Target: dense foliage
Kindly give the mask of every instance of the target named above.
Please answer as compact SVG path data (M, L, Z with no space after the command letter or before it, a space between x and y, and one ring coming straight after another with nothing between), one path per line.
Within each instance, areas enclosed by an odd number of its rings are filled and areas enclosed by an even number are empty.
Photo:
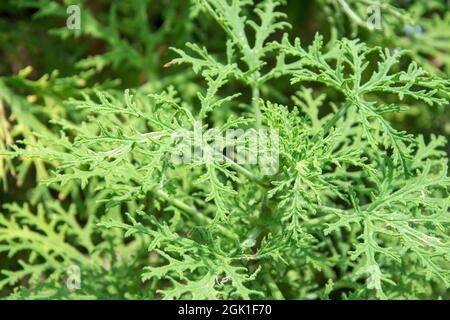
M450 96L450 12L447 1L354 0L281 1L223 0L37 1L13 0L0 3L0 203L0 297L15 299L160 299L447 299L450 273L448 145L445 136L450 133L448 103ZM222 139L219 150L211 144L216 137L230 129L259 134L263 129L276 131L278 155L268 159L269 172L258 161L247 163L230 160L225 148L247 148L245 138ZM178 132L183 132L184 142L194 143L203 156L187 162L174 162L174 150L180 147ZM81 29L67 28L68 5L79 5ZM379 27L367 23L369 8L380 10ZM68 286L73 266L80 268L79 287Z

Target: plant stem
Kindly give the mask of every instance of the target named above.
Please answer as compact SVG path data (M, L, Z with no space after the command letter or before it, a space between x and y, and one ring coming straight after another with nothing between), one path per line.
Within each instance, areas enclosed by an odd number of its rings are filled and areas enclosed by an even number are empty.
M226 163L229 163L232 168L238 172L245 176L249 179L259 184L260 186L267 187L267 186L260 177L256 176L251 172L237 163L235 161L228 157L224 156Z
M326 135L329 131L337 122L340 118L344 116L349 108L352 104L352 101L349 100L345 102L345 104L334 114L333 118L328 121L325 125L322 131L320 131L316 133L312 140L312 142L316 142L320 137L320 133L323 133L323 135Z
M255 121L255 125L257 130L261 128L262 126L262 116L261 111L258 104L258 101L260 97L260 91L258 86L254 86L252 90L252 103L254 110Z
M338 0L342 8L347 15L356 22L356 24L367 29L372 30L372 27L368 24L363 21L352 9L345 0Z
M263 278L265 281L275 301L276 300L285 300L284 296L280 290L272 277L269 273L265 273L263 276Z

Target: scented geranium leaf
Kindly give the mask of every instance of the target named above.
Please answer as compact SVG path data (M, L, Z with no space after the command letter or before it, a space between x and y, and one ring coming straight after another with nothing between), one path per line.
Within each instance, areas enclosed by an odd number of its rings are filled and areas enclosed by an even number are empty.
M293 83L308 81L319 81L340 91L349 99L353 95L355 100L367 101L366 94L377 91L384 91L394 93L401 99L408 96L418 100L422 100L431 105L436 104L446 104L445 99L438 96L439 92L445 95L448 91L448 81L431 77L422 69L413 62L409 65L407 70L393 73L393 67L397 65L402 57L409 53L400 49L392 52L388 49L369 48L357 40L349 40L345 39L338 41L335 47L327 52L323 52L323 41L321 36L317 35L312 45L306 50L301 47L299 39L295 39L295 44L290 44L285 36L282 43L278 46L287 54L300 58L303 65L307 67L318 68L313 70L306 69L293 72ZM379 50L377 70L372 73L368 81L363 81L363 75L369 65L368 55L374 52ZM417 91L414 86L423 89ZM345 71L344 67L349 68L349 72ZM335 64L336 70L331 66Z
M30 283L34 284L39 282L42 277L48 278L57 281L66 275L67 268L71 265L81 265L86 268L94 269L101 265L101 258L95 253L94 236L94 221L92 216L82 227L76 219L76 210L73 205L67 212L59 204L50 202L47 206L39 205L35 214L27 205L21 206L14 204L4 205L4 212L0 219L0 251L5 252L11 257L26 253L32 253L27 260L19 260L20 269L16 271L4 270L0 283L0 287L7 285L13 285L28 278ZM83 251L88 252L89 256L84 254ZM9 213L9 217L5 214Z
M251 5L254 1L240 0L235 0L231 1L223 0L214 1L206 0L198 0L200 5L209 13L213 16L215 20L219 23L235 46L237 47L241 54L241 58L246 64L249 70L254 70L260 67L261 60L265 53L265 43L271 34L278 30L282 30L289 26L288 22L278 20L287 17L282 13L275 10L280 5L281 1L271 0L263 1L259 6L254 9L260 20L259 23L248 19L243 13L244 7ZM245 29L246 24L250 25L255 34L255 40L253 44L250 43L249 38Z
M33 70L32 66L28 66L13 75L0 77L0 152L11 152L10 148L19 140L24 138L35 141L34 132L49 135L53 134L46 124L49 120L62 115L67 111L61 102L76 92L80 94L90 89L84 87L87 80L92 76L92 72L86 72L79 75L60 77L58 70L42 75L39 79L33 80L28 79ZM3 189L7 190L7 174L10 173L16 177L17 184L22 185L31 169L36 170L36 176L37 180L48 177L48 173L42 161L37 158L26 162L19 166L13 166L9 160L0 155L0 179L3 183ZM26 96L17 93L26 91Z
M69 102L84 110L89 110L92 116L87 118L88 127L81 131L72 142L64 134L62 140L51 137L41 136L41 142L30 151L17 149L18 154L31 158L42 158L41 152L45 150L46 161L59 162L54 176L44 181L48 186L58 182L63 186L73 180L80 181L82 189L91 181L98 179L107 185L103 188L109 191L112 198L105 200L110 207L138 196L143 197L149 192L157 195L157 190L164 189L165 181L170 179L176 165L187 171L196 170L194 181L199 186L205 201L214 201L217 221L225 219L230 210L230 197L237 197L237 192L231 187L231 183L237 181L237 173L250 174L247 170L222 154L224 146L232 147L237 141L226 141L226 131L245 124L249 121L243 118L231 119L219 129L210 129L201 125L201 121L196 119L187 106L180 103L171 88L165 93L150 95L155 104L155 108L141 109L129 91L125 91L123 100L108 94L99 92L94 100L87 96L81 101L73 100ZM121 127L119 117L126 116L132 121L145 120L146 126L138 122L142 132L131 126ZM200 96L203 106L207 109L215 94L208 92L206 97ZM104 123L98 119L103 116L108 116L111 121ZM219 150L215 144L223 145Z
M393 93L397 95L401 101L402 99L409 96L417 100L421 100L430 105L439 104L445 104L446 100L437 94L448 94L449 81L429 76L428 72L421 68L414 62L409 63L408 70L392 73L392 67L399 62L402 57L409 54L409 51L397 50L392 52L388 49L383 50L380 50L379 57L381 61L378 63L377 72L373 73L370 79L361 86L359 94L364 95L373 92L380 91ZM423 89L416 91L415 86Z
M398 1L392 0L320 0L319 4L324 11L333 32L341 36L350 33L352 37L355 37L361 29L370 31L382 35L387 38L394 37L400 27L407 23L412 24L415 22L413 15L409 12L399 5Z
M312 212L330 197L343 197L340 189L339 178L333 179L333 169L337 166L342 169L341 175L345 175L346 168L350 166L357 166L364 167L364 158L361 151L353 148L346 143L345 133L337 134L332 134L320 141L316 142L311 127L300 116L298 109L289 112L288 107L266 103L261 106L264 113L264 118L268 125L278 127L280 136L280 148L282 179L272 181L273 188L269 193L270 197L280 192L281 206L287 205L291 212L296 211L300 214L307 211ZM317 117L319 113L309 113L307 118L313 119L312 124L323 120Z
M330 224L325 232L329 233L344 227L349 229L357 225L361 226L360 240L351 256L355 260L361 259L358 274L368 274L368 288L377 290L380 297L386 297L383 292L383 280L393 284L396 280L383 271L392 263L399 264L404 260L411 261L412 265L418 262L425 271L426 278L444 282L447 286L449 280L448 265L449 239L446 230L450 221L448 194L450 183L447 173L447 161L426 161L424 166L416 172L414 176L400 182L393 180L386 184L382 183L377 183L380 187L372 193L373 200L360 208L357 199L352 196L354 209L350 212L336 213L338 220Z
M164 299L170 300L179 299L189 296L190 299L197 300L215 300L220 299L220 292L215 289L217 278L216 276L207 274L199 280L186 280L186 284L182 284L176 281L177 280L172 280L173 288L161 291Z
M303 88L299 91L292 97L293 102L300 108L302 112L306 114L311 122L311 128L313 134L317 134L325 123L325 120L319 117L319 113L326 97L326 95L322 94L316 97L313 94L313 89Z
M219 62L210 54L208 52L206 48L201 48L197 45L192 43L187 43L186 46L189 49L196 55L194 56L188 55L185 51L177 48L172 48L173 51L177 53L180 57L172 60L165 67L170 67L171 65L176 64L187 63L191 65L194 72L196 73L207 70L207 74L214 75L220 75L223 71L227 70L232 71L238 71L237 64L231 64L225 65Z
M259 6L254 9L260 20L259 24L251 20L247 22L252 28L255 32L255 41L253 49L257 59L261 59L264 53L265 48L265 44L269 37L276 32L290 27L289 23L284 20L288 17L285 13L277 11L277 7L281 5L281 1L274 1L270 0L261 2Z
M206 165L206 171L197 181L197 183L209 183L210 189L205 200L208 201L214 200L217 210L217 214L216 218L219 220L224 220L229 213L229 209L227 209L231 206L227 203L227 196L238 194L235 190L228 185L226 185L221 181L220 174L223 173L227 176L237 178L226 168L214 163Z
M194 44L187 43L187 47L191 49L200 56L197 58L187 55L183 50L173 48L173 50L181 56L168 63L170 64L188 63L192 65L193 70L197 73L201 71L202 76L204 77L208 85L207 94L197 93L201 104L201 108L199 114L200 119L204 119L208 112L221 105L232 100L240 95L240 93L220 99L215 98L219 89L228 82L227 78L232 76L237 77L240 71L235 64L222 65L218 62L209 54L205 48L201 49Z
M163 265L145 267L141 277L144 281L156 279L156 280L167 279L171 281L172 287L160 290L164 298L169 299L191 298L212 299L231 297L248 299L252 296L260 293L249 288L244 284L253 280L255 275L249 275L247 268L238 265L235 257L229 256L216 245L207 245L178 235L166 225L147 215L143 212L139 212L143 219L151 225L145 226L133 219L131 224L126 224L113 221L107 221L99 225L109 228L119 228L125 230L128 236L140 233L149 236L149 251L159 255L167 262Z
M383 50L369 48L357 40L339 40L333 48L327 52L323 52L323 41L321 36L317 35L314 41L306 50L302 48L298 38L292 45L285 36L282 43L273 45L289 55L297 58L303 68L292 72L292 83L306 82L320 82L341 92L345 97L345 102L334 116L324 127L324 134L333 127L338 119L344 116L349 108L357 108L366 137L374 145L382 145L393 150L394 160L402 164L407 175L408 171L407 162L410 151L409 145L413 141L412 137L395 129L384 119L383 114L388 111L397 111L400 109L391 106L387 107L383 101L373 101L368 96L373 93L381 91L395 94L401 100L407 97L423 101L431 105L446 105L446 99L441 95L448 95L449 85L448 80L435 79L427 75L425 71L412 62L406 71L394 72L393 68L399 63L401 57L405 55L406 51L398 51L392 52L387 49ZM369 65L368 55L373 54L374 50L379 51L377 68L370 76L369 80L364 81ZM382 132L384 138L376 142L373 136L377 132Z
M449 273L449 188L447 142L441 135L448 131L445 113L449 96L446 36L447 7L437 0L402 2L394 1L318 0L318 6L304 6L306 2L276 0L104 1L93 7L80 0L81 29L58 28L59 39L42 36L67 16L66 7L77 3L20 0L5 2L6 14L0 18L2 54L0 74L18 74L0 77L0 176L5 191L0 196L6 205L0 216L0 295L16 299L370 299L440 299L448 297ZM80 266L81 288L73 290L67 284L67 266ZM289 24L295 25L305 45L297 39L290 43ZM377 5L382 13L381 30L365 22L375 22ZM51 69L61 70L62 76L41 74ZM284 14L298 9L307 10L306 15ZM12 28L11 18L17 14L17 28ZM324 33L314 38L313 29Z
M273 50L268 41L271 35L290 26L287 22L283 21L286 15L276 10L284 2L273 0L266 0L257 5L254 9L259 21L250 20L245 14L245 8L254 2L248 1L235 0L231 1L225 0L212 1L208 0L196 0L197 6L211 15L227 34L226 55L227 64L220 63L208 53L206 48L201 48L194 44L186 44L195 54L194 56L188 55L184 50L174 49L180 57L169 62L166 66L170 66L174 63L188 63L192 65L195 72L202 70L202 75L206 80L209 86L206 98L199 94L202 105L200 115L203 119L207 113L218 105L238 96L234 95L219 100L220 103L211 104L210 96L216 93L218 87L223 85L228 75L239 80L252 89L252 100L249 104L255 116L256 127L261 128L261 113L256 102L260 95L260 91L265 83L285 72L284 66L278 66L263 74L262 69L266 64L267 60ZM248 24L254 32L250 34L246 28ZM238 63L238 59L244 63Z

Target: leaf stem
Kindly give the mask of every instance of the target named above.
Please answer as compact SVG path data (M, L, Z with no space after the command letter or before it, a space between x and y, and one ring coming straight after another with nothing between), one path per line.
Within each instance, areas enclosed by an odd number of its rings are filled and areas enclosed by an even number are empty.
M371 30L373 29L370 25L364 22L352 9L345 0L338 0L341 6L344 11L350 18L354 20L356 24L360 26L368 29Z
M261 111L258 104L258 101L260 97L260 90L258 86L254 86L252 90L252 104L254 109L255 123L256 129L260 129L262 126L262 116Z
M274 299L275 300L285 300L285 298L283 294L280 290L279 288L272 277L269 273L265 273L264 275L263 273L263 278L265 281L268 287L271 292L272 296Z
M237 163L235 161L228 157L224 156L226 163L229 163L232 168L238 172L245 176L249 179L259 184L260 186L267 187L267 186L264 182L260 177L256 176L251 172Z
M316 133L312 140L313 142L317 142L321 135L322 134L324 135L328 133L331 128L335 125L340 118L344 116L349 108L352 104L352 101L349 100L345 102L345 103L334 115L332 119L331 119L327 122L322 130Z

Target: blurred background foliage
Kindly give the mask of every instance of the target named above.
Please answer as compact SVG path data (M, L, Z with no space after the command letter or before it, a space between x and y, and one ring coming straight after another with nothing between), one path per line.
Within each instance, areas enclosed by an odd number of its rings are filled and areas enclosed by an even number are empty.
M180 69L163 67L175 56L169 47L183 47L187 41L207 45L211 54L225 52L222 29L191 0L105 0L73 1L27 0L1 0L0 5L0 151L5 155L16 141L34 139L34 133L56 134L55 118L68 125L81 125L81 112L65 102L68 98L77 98L84 94L90 94L100 88L118 96L126 88L134 88L137 95L161 91L171 85L181 88L180 94L184 101L193 101L199 88L193 72L180 74ZM338 37L359 38L369 45L408 49L415 60L430 73L448 78L450 74L450 12L448 2L443 0L397 0L381 1L381 30L371 30L365 22L368 18L367 7L379 2L372 0L296 0L287 2L283 9L288 15L291 36L300 36L304 44L309 44L317 32L323 34L330 47ZM40 159L12 160L0 154L0 203L28 202L34 205L43 201L54 210L58 210L52 202L54 198L63 201L70 194L71 202L85 217L99 215L103 209L89 189L82 192L70 183L63 188L42 186L36 187L38 182L50 176L45 165ZM391 117L397 127L427 136L434 134L448 136L450 132L450 112L417 102L405 112ZM81 6L81 30L66 29L67 8L71 3ZM281 80L271 85L269 94L287 102L293 94ZM0 269L15 269L18 265L17 258L0 253ZM115 266L122 274L130 275L125 266ZM123 288L129 293L142 288ZM2 293L11 292L11 287L5 286Z

